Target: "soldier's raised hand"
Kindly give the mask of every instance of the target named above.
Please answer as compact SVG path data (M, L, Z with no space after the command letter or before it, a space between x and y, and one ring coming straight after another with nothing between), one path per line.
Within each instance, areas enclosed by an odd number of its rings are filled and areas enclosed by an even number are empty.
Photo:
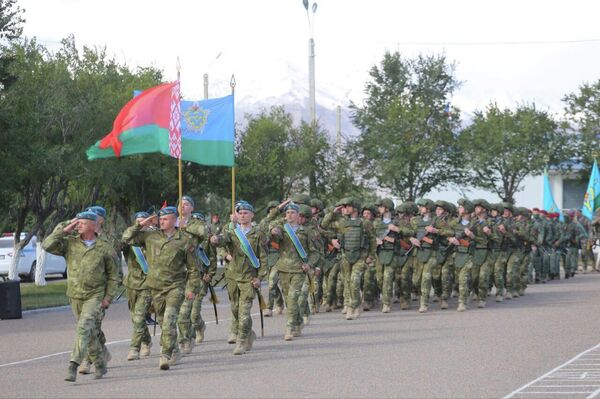
M153 225L157 222L154 221L156 220L158 216L155 214L156 215L152 215L147 218L143 219L139 224L143 227L148 227Z
M63 230L64 233L68 234L73 231L76 227L78 223L78 219L77 218L73 218L70 222Z

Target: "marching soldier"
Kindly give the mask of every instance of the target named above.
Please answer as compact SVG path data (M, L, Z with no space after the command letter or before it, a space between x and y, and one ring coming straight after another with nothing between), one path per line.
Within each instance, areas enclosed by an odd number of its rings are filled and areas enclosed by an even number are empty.
M43 241L43 247L47 252L64 257L67 263L67 292L73 313L77 320L77 333L65 381L75 382L77 373L77 368L88 354L95 367L94 378L99 380L107 371L106 362L102 352L102 345L99 339L99 326L104 309L109 307L120 282L116 262L116 255L112 246L97 238L96 232L98 216L92 212L87 211L77 214L76 219L59 224L49 236ZM77 236L70 233L77 231Z
M168 370L177 363L181 355L177 346L177 319L184 299L191 301L197 293L200 277L196 252L196 245L189 235L176 227L178 212L176 207L169 206L162 209L155 215L136 223L124 231L123 240L126 244L145 248L149 267L146 282L151 291L154 305L162 332L161 337L161 353L159 364L160 370ZM143 231L143 227L150 227L157 216L159 219L160 231Z
M473 264L473 250L475 246L475 235L473 232L473 223L471 219L471 215L474 211L474 206L472 202L464 198L458 200L458 213L459 219L452 226L454 231L454 235L448 239L449 243L455 247L452 259L453 265L456 271L456 279L458 283L458 306L457 311L464 312L467 308L470 275Z
M268 298L268 307L264 311L264 317L271 317L274 313L277 315L282 313L284 306L283 296L279 284L279 276L274 266L279 258L279 244L275 241L270 240L268 245L267 254L268 282L268 287L269 291ZM270 201L267 205L267 216L260 222L259 226L265 236L269 236L269 226L273 219L279 215L279 203L276 201Z
M362 289L363 293L363 310L368 311L372 308L375 301L378 300L380 291L378 287L377 278L377 261L371 265L366 267L363 279ZM373 204L368 204L363 207L362 215L363 219L367 220L373 224L373 223L378 215L378 208ZM391 219L391 210L390 212L390 221ZM392 203L392 209L393 207L393 201ZM377 220L381 220L379 217Z
M489 288L489 279L491 264L488 259L489 255L489 242L493 232L492 227L487 217L487 212L491 207L489 203L483 199L477 199L473 201L475 218L467 234L475 243L473 255L473 263L471 271L472 292L478 300L478 308L484 308L486 305L486 301Z
M254 209L252 205L245 201L239 201L235 207L235 212L231 216L231 222L223 231L221 236L211 238L211 243L226 249L227 254L225 258L226 263L225 276L232 315L232 319L228 343L236 345L233 352L234 355L241 355L251 350L256 336L252 328L251 308L254 297L260 288L261 280L265 279L267 274L265 245L267 240L258 227L253 225Z

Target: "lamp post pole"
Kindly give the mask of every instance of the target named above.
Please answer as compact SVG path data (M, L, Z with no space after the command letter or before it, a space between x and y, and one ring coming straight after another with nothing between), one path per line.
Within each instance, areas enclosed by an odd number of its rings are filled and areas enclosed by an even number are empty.
M309 27L309 39L308 43L309 47L309 107L310 122L313 127L316 126L316 110L315 87L315 58L313 32L313 28L314 18L317 7L317 2L313 3L311 7L312 17L309 11L309 0L303 0L303 4L306 11Z

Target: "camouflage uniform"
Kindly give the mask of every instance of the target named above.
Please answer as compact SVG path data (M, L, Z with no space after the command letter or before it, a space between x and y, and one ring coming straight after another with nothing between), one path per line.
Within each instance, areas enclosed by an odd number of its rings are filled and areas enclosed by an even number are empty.
M177 338L177 320L181 306L187 293L197 294L200 278L196 253L196 246L190 235L179 229L170 238L162 231L142 231L141 225L137 222L123 233L123 240L126 244L145 247L149 268L146 283L151 292L158 321L161 327L161 357L174 363L178 357Z
M274 241L269 241L267 252L268 284L269 293L268 296L268 308L265 314L267 317L271 316L272 310L276 305L278 311L284 309L284 299L279 284L279 276L274 266L279 258L279 244ZM268 203L268 215L260 222L259 227L265 236L270 236L269 230L270 224L279 214L278 204L275 200Z
M486 201L482 199L472 201L477 213L477 207L481 207L482 213L473 220L470 230L473 232L474 236L473 240L475 241L473 255L473 264L471 270L472 293L479 299L478 307L485 307L487 297L491 263L489 263L489 246L490 236L494 235L491 231L492 227L486 215L485 211L490 209L490 204ZM486 227L489 229L490 233L485 233Z
M43 242L42 247L48 252L65 258L67 265L67 294L73 313L77 320L77 330L75 342L71 354L70 361L79 365L88 354L97 370L106 368L105 360L102 355L102 346L99 340L98 331L98 321L101 317L102 309L101 305L103 300L111 302L116 293L120 281L118 275L118 267L115 262L116 256L114 248L102 240L98 239L88 247L80 237L64 233L64 228L71 222L62 222L54 230Z
M452 225L454 232L454 237L458 240L458 244L455 249L452 258L453 265L456 273L456 280L458 284L458 311L465 311L467 308L467 304L469 289L469 283L471 276L471 270L473 266L473 255L476 245L476 241L465 233L467 229L473 232L475 230L474 226L475 222L470 219L470 215L474 210L474 206L471 201L464 199L460 199L458 203L464 210L465 214L459 217Z
M587 238L585 235L585 231L572 219L574 215L565 215L564 218L565 222L562 224L560 234L558 245L563 251L566 251L565 268L565 278L573 277L577 268L577 264L579 252L579 243Z
M417 205L413 202L405 202L399 206L400 214L396 222L400 230L400 238L396 241L394 250L395 252L397 264L394 278L401 309L405 310L410 307L413 271L417 248L410 242L409 238L416 235L416 230L412 220L413 216L417 213L418 209Z

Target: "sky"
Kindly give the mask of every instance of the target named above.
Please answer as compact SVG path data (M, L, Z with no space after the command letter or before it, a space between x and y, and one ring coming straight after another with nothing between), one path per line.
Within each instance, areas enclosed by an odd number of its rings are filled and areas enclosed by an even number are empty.
M176 78L176 59L180 58L182 88L187 98L202 98L203 73L209 73L210 97L230 94L229 79L233 73L236 79L236 97L276 97L298 88L291 84L291 70L307 77L309 25L315 42L317 100L345 106L351 101L361 104L369 69L380 62L385 51L397 51L409 57L423 54L443 54L456 66L456 76L463 83L452 99L452 104L469 113L484 108L492 101L506 107L535 102L541 108L560 115L563 108L562 97L577 90L582 83L596 81L600 76L600 27L596 21L600 11L600 2L575 0L568 1L508 0L500 2L483 1L319 0L316 12L308 17L301 0L226 0L212 1L102 0L19 0L27 21L24 32L51 47L69 34L74 34L78 45L103 46L119 60L131 66L152 64L164 70L166 79ZM319 91L326 91L330 98L319 99ZM308 80L303 93L308 96Z
M229 79L235 73L237 99L276 99L299 90L301 99L308 97L308 40L311 36L315 39L317 103L333 109L336 104L346 108L350 101L362 104L369 69L380 62L386 51L398 51L408 58L421 54L443 54L455 65L456 77L462 84L450 101L467 115L484 108L492 101L504 108L530 102L560 118L564 105L561 99L567 94L576 92L583 82L596 82L600 77L600 2L579 0L561 1L520 0L488 1L318 0L316 12L308 15L300 0L168 0L17 0L25 11L25 36L35 37L50 48L58 48L61 39L73 33L78 45L106 47L108 52L131 67L153 65L163 70L167 80L175 80L177 57L181 64L181 83L184 96L190 100L203 97L203 74L209 73L209 97L218 97L230 94ZM529 179L517 200L525 206L540 206L541 179ZM480 195L493 200L489 192ZM447 199L460 196L454 191Z

